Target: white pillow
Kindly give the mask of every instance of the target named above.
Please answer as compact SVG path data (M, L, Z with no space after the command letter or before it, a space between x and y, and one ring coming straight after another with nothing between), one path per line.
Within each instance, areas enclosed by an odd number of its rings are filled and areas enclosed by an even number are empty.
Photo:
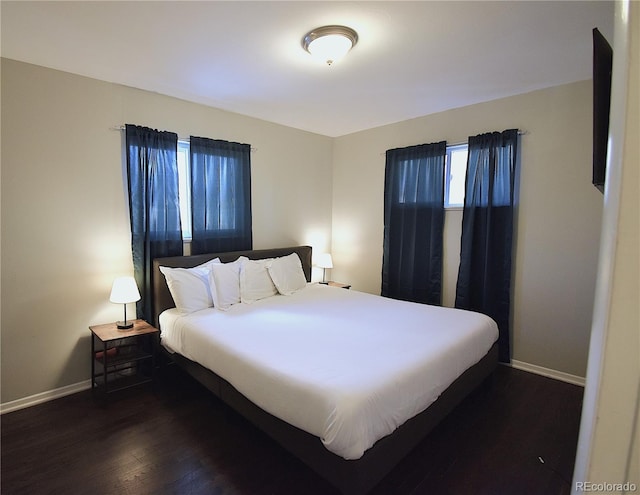
M219 258L216 258L192 268L173 268L161 266L160 270L165 277L170 292L178 310L186 314L208 308L213 306L213 300L210 288L208 275L211 266L221 263Z
M249 259L245 257L241 257L234 262L217 264L210 266L209 279L214 305L218 309L225 311L235 304L241 302L240 293L240 272L242 261Z
M241 267L240 276L241 302L246 303L251 303L258 300L272 296L277 294L277 290L268 272L268 266L272 263L273 259L254 260L244 260Z
M279 293L285 295L290 295L306 286L307 281L303 270L301 261L296 252L286 256L274 259L268 269L269 274Z

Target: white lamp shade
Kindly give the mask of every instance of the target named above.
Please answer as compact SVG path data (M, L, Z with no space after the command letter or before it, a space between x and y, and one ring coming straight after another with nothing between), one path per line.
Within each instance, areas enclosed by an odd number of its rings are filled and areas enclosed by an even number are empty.
M135 302L141 299L141 297L136 283L134 278L130 276L115 278L110 295L110 302L125 304Z
M311 54L315 58L321 60L329 65L346 55L357 42L358 38L357 32L347 26L329 25L316 28L305 35L302 41L303 48Z
M353 44L351 40L340 34L332 34L317 38L309 43L308 50L312 56L329 64L329 65L345 56L353 46Z
M330 253L320 253L317 258L316 265L321 268L333 268L332 258Z

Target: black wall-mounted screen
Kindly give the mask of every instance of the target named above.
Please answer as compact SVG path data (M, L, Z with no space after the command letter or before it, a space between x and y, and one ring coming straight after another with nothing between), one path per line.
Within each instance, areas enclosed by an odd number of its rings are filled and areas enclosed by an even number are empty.
M594 27L593 32L593 173L592 178L593 184L603 193L606 173L607 148L609 129L609 120L611 89L611 82L613 51L610 45L598 29Z

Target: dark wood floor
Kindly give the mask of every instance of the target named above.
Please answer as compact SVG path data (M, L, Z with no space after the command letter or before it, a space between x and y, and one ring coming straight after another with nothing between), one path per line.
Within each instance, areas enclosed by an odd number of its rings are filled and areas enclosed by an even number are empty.
M123 392L107 407L96 404L88 391L1 416L1 491L2 495L23 494L235 494L242 495L283 494L332 495L338 492L329 484L175 368L168 367L155 393L145 388ZM373 491L373 495L462 494L569 494L577 441L583 388L501 366L495 374L491 386L482 388L467 399L391 472Z

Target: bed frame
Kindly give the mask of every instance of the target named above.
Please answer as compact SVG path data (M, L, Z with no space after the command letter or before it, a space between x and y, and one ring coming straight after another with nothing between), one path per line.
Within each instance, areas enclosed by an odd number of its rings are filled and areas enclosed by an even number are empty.
M391 434L375 443L359 460L346 460L332 453L324 447L319 438L295 427L259 408L235 389L230 383L204 367L176 353L171 356L175 363L182 368L222 400L266 433L345 494L358 495L368 492L391 471L396 464L404 457L452 410L472 391L478 387L496 368L498 360L497 345L494 345L484 358L465 372L445 390L435 402L424 411L406 422ZM293 247L206 254L202 255L160 258L153 261L154 323L157 328L159 313L175 306L164 278L159 270L160 266L189 268L218 257L224 262L234 261L240 256L256 259L284 256L295 252L300 256L307 281L311 281L311 261L312 249L309 245Z

